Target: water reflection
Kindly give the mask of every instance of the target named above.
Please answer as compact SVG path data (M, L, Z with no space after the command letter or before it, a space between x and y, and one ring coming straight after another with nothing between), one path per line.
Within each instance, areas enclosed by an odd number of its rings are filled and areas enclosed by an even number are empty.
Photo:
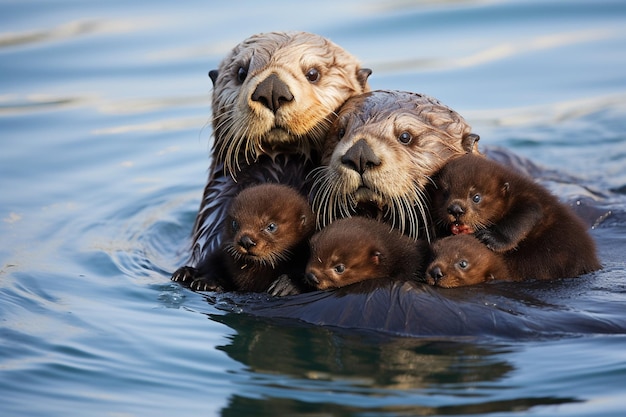
M342 415L369 413L398 415L468 414L528 409L538 405L571 403L578 399L565 395L560 397L547 397L507 398L506 391L516 389L506 383L515 367L507 358L524 348L507 344L477 344L467 342L383 337L373 333L362 333L262 319L242 314L210 315L211 319L227 325L236 331L228 344L217 347L247 368L242 392L232 396L223 412L223 416L246 415L311 415L319 413ZM262 393L262 399L246 395L248 385L255 385L249 392Z

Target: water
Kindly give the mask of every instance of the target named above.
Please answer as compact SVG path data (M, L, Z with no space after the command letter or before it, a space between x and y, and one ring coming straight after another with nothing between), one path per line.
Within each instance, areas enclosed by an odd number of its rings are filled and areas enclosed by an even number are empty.
M621 416L626 408L626 332L583 331L551 336L549 319L540 337L401 337L392 333L308 324L302 321L239 313L227 299L208 299L169 282L169 274L185 260L189 235L207 174L211 85L207 74L232 46L256 31L301 29L328 36L373 68L372 87L418 91L433 95L463 114L481 136L481 146L500 145L551 170L575 176L575 182L548 175L543 180L564 200L582 199L595 210L590 217L609 211L614 213L594 229L605 270L579 281L523 289L557 301L557 307L528 305L529 322L568 315L625 329L626 276L624 196L626 184L626 6L623 1L426 1L268 2L221 3L38 1L0 2L0 367L0 412L3 416L318 415L390 416L419 415L516 415Z

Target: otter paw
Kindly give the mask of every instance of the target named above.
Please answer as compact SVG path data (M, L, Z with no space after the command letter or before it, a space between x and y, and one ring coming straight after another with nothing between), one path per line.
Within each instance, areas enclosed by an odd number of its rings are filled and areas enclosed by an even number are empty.
M295 285L291 279L287 274L283 274L274 281L270 286L267 291L267 293L273 296L283 296L300 294L301 292L299 288Z
M196 279L197 271L194 267L185 266L176 270L172 275L171 280L183 284L188 284L192 282Z
M475 237L485 244L488 248L495 252L501 252L505 251L509 249L509 242L497 233L488 229L483 229L475 232Z
M195 291L208 291L219 292L223 291L222 286L215 281L205 277L201 277L193 280L190 285L189 288Z

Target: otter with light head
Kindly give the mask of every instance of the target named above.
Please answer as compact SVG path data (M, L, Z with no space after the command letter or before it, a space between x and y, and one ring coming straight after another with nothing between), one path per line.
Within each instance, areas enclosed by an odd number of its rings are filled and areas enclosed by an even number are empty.
M362 215L387 223L414 239L425 234L430 239L430 225L426 186L431 182L431 178L450 158L470 152L477 152L478 136L471 133L470 127L460 115L433 98L424 95L408 92L378 90L350 98L342 107L328 135L322 160L322 166L313 172L312 205L318 216L318 227L323 227L340 218Z
M302 32L272 32L252 36L235 47L220 64L218 69L209 73L213 86L213 134L212 161L209 177L193 230L192 253L188 265L174 272L172 279L190 286L194 289L219 289L219 285L198 273L206 260L220 245L220 235L230 201L242 190L252 185L268 182L288 184L306 195L309 188L305 181L310 171L319 165L325 136L336 115L336 111L349 97L368 91L367 79L372 71L361 67L357 59L335 44L318 35Z

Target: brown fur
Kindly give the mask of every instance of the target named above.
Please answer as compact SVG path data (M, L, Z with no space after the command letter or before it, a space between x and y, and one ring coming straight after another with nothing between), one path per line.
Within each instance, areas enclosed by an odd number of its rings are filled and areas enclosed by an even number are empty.
M470 133L470 127L460 115L432 98L415 93L395 91L375 91L350 98L340 110L338 116L329 133L322 162L323 166L314 172L314 181L312 204L318 216L318 226L326 226L337 218L348 217L358 214L376 218L392 225L414 239L421 235L428 222L428 215L424 194L431 177L452 157L476 151L478 136Z
M449 236L435 241L432 246L433 259L425 272L427 284L448 288L471 285L497 280L517 281L521 279L511 273L501 255L489 249L471 234L463 234L455 236Z
M569 207L561 203L547 190L529 178L512 171L495 162L476 155L465 155L449 162L440 172L436 180L438 189L435 193L434 206L439 223L443 229L455 233L472 233L490 249L502 254L511 272L525 279L549 279L576 276L602 268L596 256L595 245L584 224Z
M308 257L308 240L314 231L314 216L305 198L295 190L287 186L276 184L262 184L245 189L235 198L229 210L224 229L223 244L221 251L214 255L204 274L214 276L217 281L223 281L224 288L230 290L253 292L266 292L273 281L283 274L302 274Z
M353 217L335 221L311 237L311 254L306 270L305 278L308 284L320 290L344 286L371 279L422 279L425 260L428 253L428 244L423 240L414 241L394 230L388 225L362 217Z
M311 170L319 165L323 141L339 107L349 97L369 90L367 79L371 71L361 67L357 59L335 44L318 35L302 32L271 32L254 35L239 44L226 56L217 69L209 73L214 85L213 94L213 131L215 139L212 149L212 162L209 177L194 227L190 266L181 268L172 275L173 280L188 284L193 282L196 289L220 289L220 285L197 273L220 246L220 238L226 212L232 200L241 190L252 185L268 182L287 184L306 194L308 190L306 179Z

